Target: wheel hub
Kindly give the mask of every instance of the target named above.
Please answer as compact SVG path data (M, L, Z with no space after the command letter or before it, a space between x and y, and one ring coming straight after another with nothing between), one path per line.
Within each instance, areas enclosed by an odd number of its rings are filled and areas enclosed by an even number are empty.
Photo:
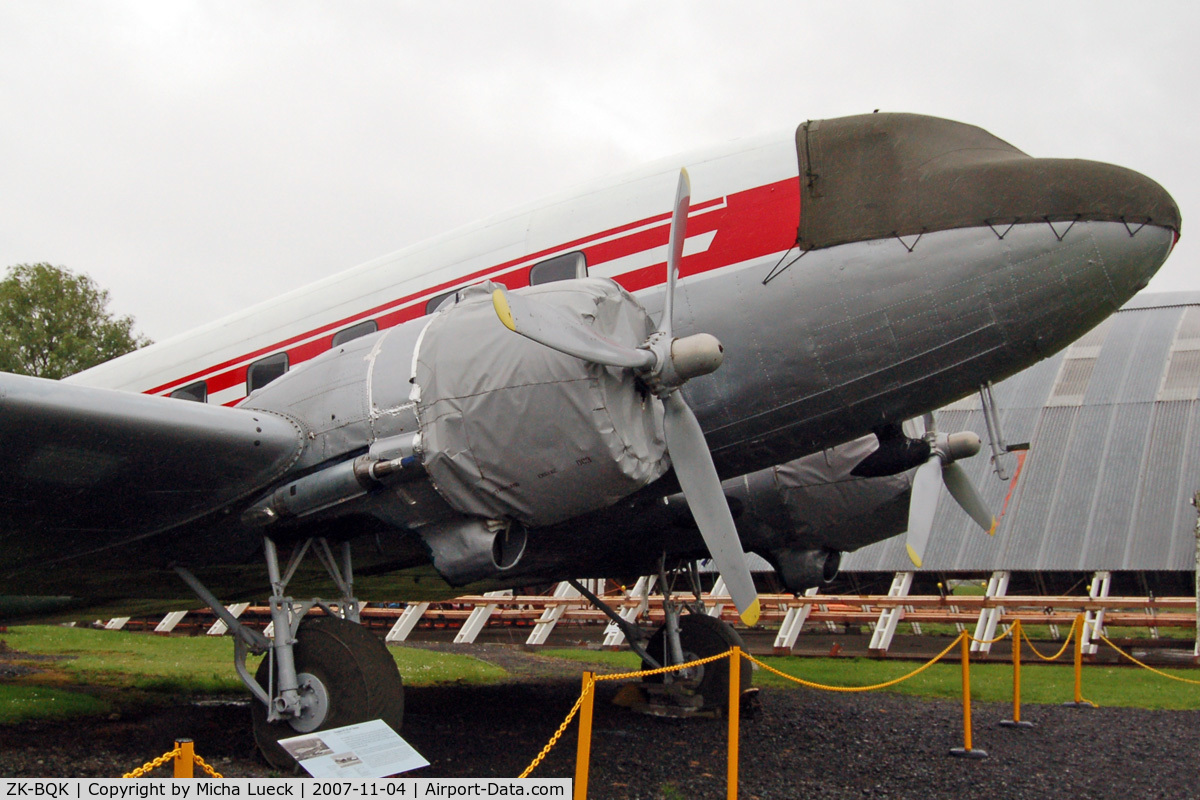
M306 733L314 731L322 725L328 716L330 710L329 693L324 683L312 673L302 672L297 675L299 686L301 711L300 715L289 720L289 725L299 733Z
M674 672L678 681L690 686L698 686L703 680L706 665L703 664ZM683 651L683 663L688 663L692 661L698 660L702 657L688 650Z

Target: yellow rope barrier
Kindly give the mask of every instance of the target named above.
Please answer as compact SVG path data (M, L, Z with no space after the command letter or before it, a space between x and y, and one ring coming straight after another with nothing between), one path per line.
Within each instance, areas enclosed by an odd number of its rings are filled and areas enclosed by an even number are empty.
M644 677L687 669L730 657L730 650L719 654L678 665L647 670L592 676L567 716L547 744L522 773L517 777L525 778L534 770L557 743L580 709L589 693L594 692L595 683L599 681Z
M1117 646L1105 636L1101 635L1099 638L1121 655L1138 666L1164 677L1177 681L1193 685L1200 685L1200 681L1178 677L1152 667L1140 661Z
M991 639L978 639L964 631L932 659L911 672L892 680L867 686L833 686L810 681L785 673L738 649L675 666L613 674L586 676L583 690L569 713L545 747L519 777L524 779L534 770L557 743L599 681L641 678L692 668L733 656L743 658L765 670L794 683L818 690L847 693L866 692L889 688L919 675L941 660L961 643L965 651L969 642L992 644L1014 635L1014 653L1023 639L1037 657L1044 661L1056 661L1081 634L1082 620L1077 620L1059 651L1054 656L1046 656L1037 650L1022 626L1014 625L998 637ZM1146 665L1121 649L1103 635L1098 637L1121 655L1144 669L1174 680L1200 686L1200 681L1181 678ZM142 768L143 773L159 765L175 755L176 750ZM966 719L966 752L971 752L969 715ZM1096 704L1079 696L1077 675L1076 703ZM209 767L197 756L197 763L212 774ZM964 698L969 690L964 670ZM1019 711L1014 711L1014 720L1019 722ZM1014 687L1014 703L1017 696L1018 689ZM138 777L132 773L128 777Z
M1055 661L1062 656L1070 645L1074 636L1076 635L1076 629L1074 624L1061 649L1053 656L1048 657L1041 654L1034 645L1022 627L1021 636L1029 646L1032 651L1039 659L1049 662Z
M753 663L766 670L786 679L811 688L836 692L863 692L872 691L896 685L925 671L945 656L965 638L972 638L964 631L948 646L930 661L910 673L898 678L882 683L869 686L855 687L837 687L820 684L789 675L762 662L751 655L743 652L742 656Z
M1012 629L1011 626L1009 629L999 636L991 639L977 639L964 631L962 635L967 636L970 641L979 644L992 644L997 643L1007 638L1011 635Z

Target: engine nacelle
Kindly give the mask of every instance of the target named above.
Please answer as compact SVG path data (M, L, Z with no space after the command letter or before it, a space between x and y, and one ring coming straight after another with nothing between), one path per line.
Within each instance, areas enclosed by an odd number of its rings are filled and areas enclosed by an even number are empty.
M531 527L548 525L607 506L660 477L667 470L661 406L640 390L631 371L604 368L561 353L507 331L498 319L492 304L493 283L462 290L454 304L439 311L425 328L415 354L413 382L425 467L435 487L453 508L464 515L489 519L516 520ZM582 279L543 285L530 290L545 302L552 303L604 337L634 347L642 343L654 328L643 308L615 282L599 279Z

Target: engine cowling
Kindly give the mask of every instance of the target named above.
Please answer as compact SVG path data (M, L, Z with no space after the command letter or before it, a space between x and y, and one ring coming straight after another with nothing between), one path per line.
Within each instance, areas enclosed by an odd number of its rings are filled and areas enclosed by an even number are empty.
M649 400L630 371L604 368L512 335L499 323L492 305L493 283L464 289L454 304L443 309L427 324L416 353L413 382L425 469L440 494L457 512L477 518L514 520L531 527L548 525L606 506L659 478L669 466L663 437L661 404ZM612 280L585 279L536 286L530 293L565 310L605 338L636 348L655 328L643 308Z

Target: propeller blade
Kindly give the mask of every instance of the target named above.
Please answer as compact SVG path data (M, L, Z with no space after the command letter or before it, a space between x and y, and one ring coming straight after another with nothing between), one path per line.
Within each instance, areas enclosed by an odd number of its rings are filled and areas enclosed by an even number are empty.
M677 193L672 215L668 247L667 278L663 315L660 327L668 340L672 338L674 293L686 237L687 219L690 206L690 179L686 169L681 169L677 189Z
M656 357L649 351L625 346L601 337L581 321L555 306L498 288L492 294L493 306L501 322L511 330L552 349L592 363L608 366L640 369L652 366Z
M940 491L942 467L940 458L935 454L917 470L912 483L906 546L909 557L915 566L919 568L923 565L924 552L931 534L932 526Z
M990 535L994 535L997 525L997 520L984 502L963 468L956 463L949 463L943 470L943 478L947 488L954 499L979 526Z
M677 391L665 399L664 433L674 469L689 506L711 556L727 586L732 600L746 625L754 625L760 616L759 602L750 571L711 456L696 417Z

